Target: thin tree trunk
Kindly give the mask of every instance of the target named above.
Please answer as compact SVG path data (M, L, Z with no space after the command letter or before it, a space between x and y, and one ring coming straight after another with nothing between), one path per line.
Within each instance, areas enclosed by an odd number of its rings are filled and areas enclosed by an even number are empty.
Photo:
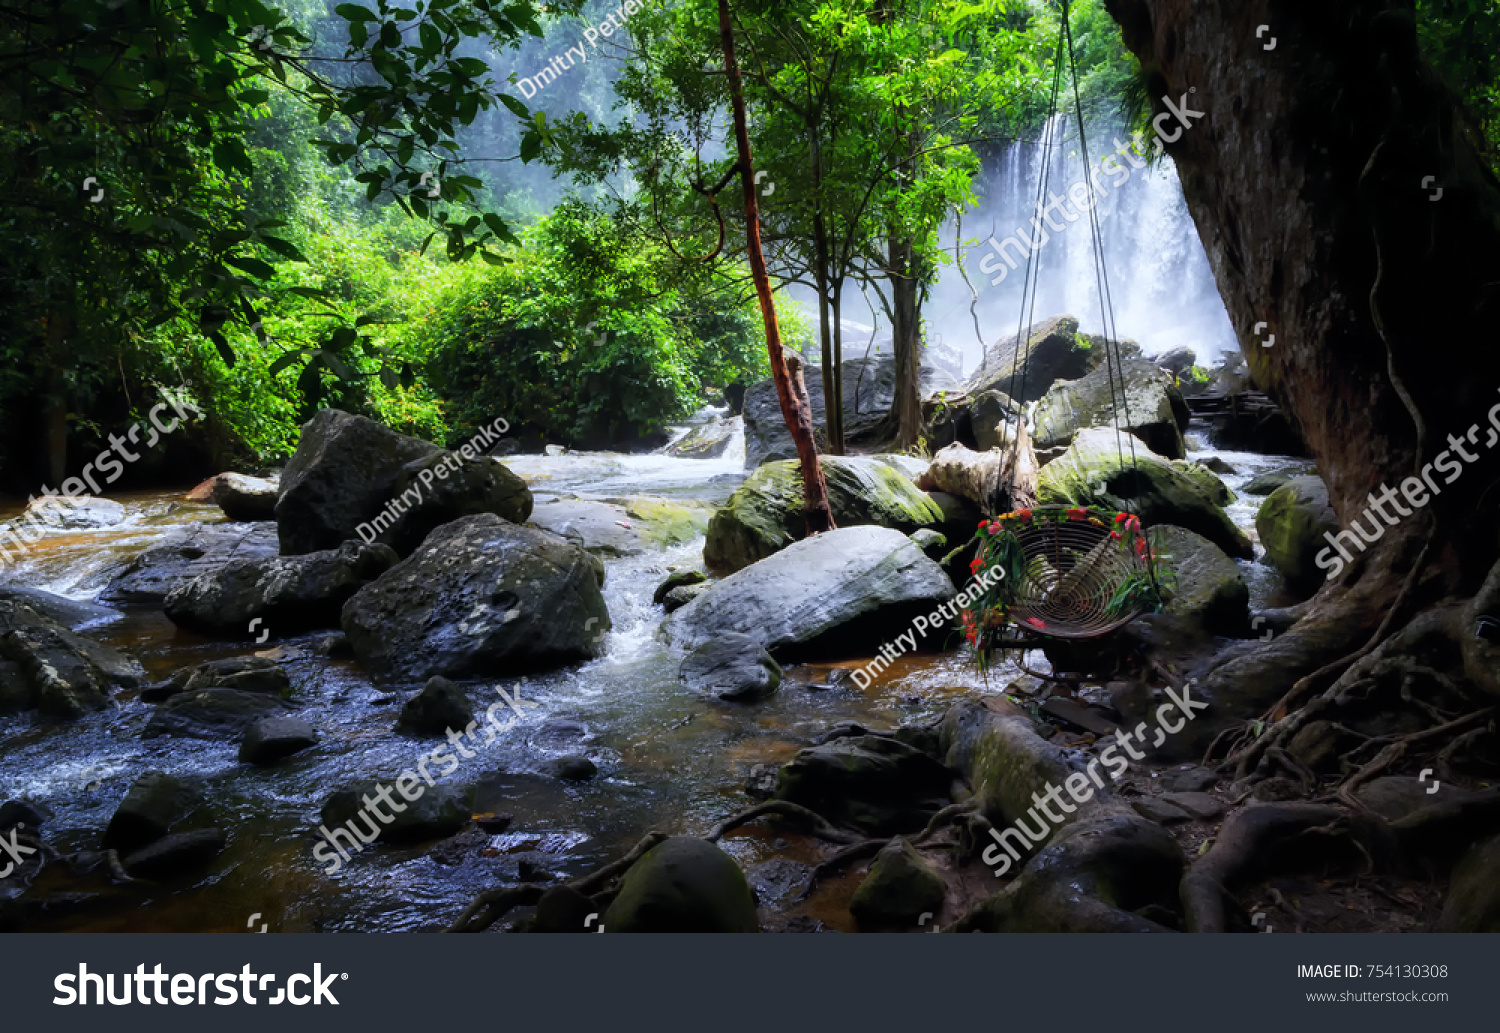
M895 393L893 411L896 427L896 448L905 450L918 444L922 426L920 392L919 344L920 340L919 291L914 249L910 239L892 239L889 244L893 317L893 345L895 365Z
M845 453L841 412L838 405L837 382L841 372L833 357L833 335L830 316L829 277L829 248L827 228L822 214L821 199L813 217L814 272L818 297L823 389L825 412L825 432L829 454L841 455ZM821 148L816 127L809 127L812 134L810 149L812 184L815 194L821 198L822 172Z
M799 455L804 487L806 531L809 536L835 527L813 433L811 410L804 401L799 404L790 381L759 232L758 203L742 82L735 55L732 24L727 0L719 0L720 35L729 87L745 212L748 256L764 323L771 369L783 415Z

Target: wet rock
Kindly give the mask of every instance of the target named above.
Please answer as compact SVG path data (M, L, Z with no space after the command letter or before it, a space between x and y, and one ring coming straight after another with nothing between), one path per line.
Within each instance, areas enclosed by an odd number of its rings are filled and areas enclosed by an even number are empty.
M980 392L974 396L970 405L971 424L976 450L985 452L1011 440L998 429L1002 426L1014 427L1018 412L1017 404L1003 391L991 389Z
M946 536L928 528L921 528L910 535L913 542L931 559L940 562L949 551L947 545L948 540Z
M178 625L209 633L255 637L258 631L279 635L338 625L342 607L360 588L396 564L399 558L388 545L348 541L334 549L289 556L229 561L216 571L204 574L170 592L164 603L165 614Z
M283 715L290 710L289 705L280 699L262 693L223 688L187 691L174 696L156 708L142 733L143 738L170 736L209 739L222 739L240 736L262 718Z
M1061 314L1038 322L1027 328L1023 345L1018 350L1016 335L1011 335L994 343L987 349L981 365L968 379L966 386L971 397L987 391L1015 392L1021 402L1032 402L1041 399L1057 380L1079 380L1097 367L1100 356L1095 354L1091 343L1078 337L1078 319ZM1025 372L1025 385L1021 384L1023 367Z
M1389 821L1396 821L1429 806L1461 802L1472 797L1472 793L1459 787L1443 783L1430 776L1425 781L1409 776L1383 776L1361 785L1354 794L1366 807Z
M1235 501L1237 497L1218 476L1214 470L1206 464L1181 459L1172 461L1172 465L1201 488L1216 505L1226 506Z
M1196 355L1193 349L1184 346L1169 350L1151 359L1159 367L1178 375L1193 367L1196 363Z
M722 700L736 702L753 702L767 698L775 693L782 680L782 669L756 639L739 633L727 632L699 646L682 663L679 674L681 680L690 690Z
M386 785L371 781L335 792L325 802L321 811L322 823L330 829L344 826L356 829L361 838L394 844L418 842L452 836L469 823L471 811L468 791L455 786L445 785L427 786L419 780L412 792L421 789L421 794L414 802L397 793L398 783L394 780Z
M707 531L703 558L708 568L732 573L767 557L805 536L801 466L795 461L768 463L756 470L713 517ZM921 527L940 524L944 515L928 495L890 465L865 457L823 456L820 461L828 488L830 505L838 528L871 525L894 528L908 534Z
M665 613L669 614L683 607L707 591L710 585L707 581L703 583L675 588L668 592L662 603Z
M455 520L434 531L414 554L359 591L344 607L341 624L360 661L376 673L415 679L515 674L556 667L597 657L611 622L600 590L599 560L545 532L515 525L489 513Z
M590 780L597 774L597 766L588 757L581 755L571 755L548 760L541 769L547 774L562 781L579 782Z
M1131 806L1142 816L1149 820L1162 825L1181 823L1191 820L1191 815L1183 809L1162 798L1154 797L1145 797L1131 801Z
M1133 512L1147 525L1173 524L1203 536L1233 557L1249 559L1255 555L1252 544L1205 489L1167 461L1146 450L1138 440L1133 458L1127 441L1122 455L1115 431L1104 428L1080 430L1066 453L1041 468L1038 499L1044 505L1092 505Z
M405 703L395 726L396 733L420 737L443 737L450 729L460 733L474 720L471 706L463 690L445 677L436 676L429 679L423 688Z
M600 924L596 904L586 895L566 885L559 885L548 888L537 903L531 931L539 933L592 933ZM588 926L584 925L591 917L595 916Z
M0 602L15 602L27 607L44 618L73 630L86 626L111 620L123 616L119 610L87 602L77 601L43 590L19 585L0 585Z
M843 422L846 444L876 443L895 396L895 361L890 354L875 354L871 356L847 359L841 365ZM797 454L782 414L774 382L768 378L748 388L744 400L746 470L751 470L765 462L796 459ZM805 367L804 376L819 450L826 449L825 408L821 373L815 363ZM952 376L927 362L919 366L920 389L924 400L940 392L959 393L960 385Z
M1266 550L1265 560L1283 574L1289 585L1296 590L1311 593L1325 580L1327 571L1316 565L1316 556L1328 546L1325 534L1337 534L1340 529L1338 519L1329 502L1327 489L1319 476L1295 477L1266 497L1257 514L1255 524L1258 535Z
M239 761L256 765L269 765L317 744L318 736L312 725L302 719L289 716L274 716L259 720L248 729L240 746Z
M1186 769L1167 773L1163 779L1165 789L1174 792L1204 792L1216 785L1220 780L1220 774L1211 768L1200 766L1195 766Z
M162 772L149 772L139 777L128 792L108 824L101 843L101 849L116 849L124 853L135 851L166 836L173 826L203 801L198 791L175 777Z
M100 598L112 602L161 604L172 590L200 576L217 570L232 559L243 560L276 556L279 550L276 528L272 523L210 525L169 532L163 542L142 552L102 592Z
M530 523L602 557L624 557L652 552L690 541L702 534L708 525L710 511L704 508L685 506L660 500L637 498L622 504L585 500L559 499L539 505L533 511Z
M158 881L171 878L201 869L221 853L227 845L227 833L216 828L169 835L141 849L122 857L121 862L127 874L134 878Z
M723 456L731 445L737 432L742 431L743 417L733 416L726 419L716 415L706 423L692 428L681 438L662 449L663 453L681 458L698 459L711 459Z
M949 802L948 792L954 775L945 767L915 748L892 739L873 736L844 738L802 750L780 770L775 797L806 806L836 824L858 828L872 835L890 835L903 831L920 830L933 813Z
M404 509L394 515L394 524L373 540L389 543L401 557L409 556L435 528L462 517L490 513L516 524L524 523L531 517L534 506L533 496L525 481L496 459L485 456L466 458L459 453L441 452L406 463L398 472L391 497L404 502Z
M1163 612L1190 625L1192 630L1211 635L1239 635L1247 631L1249 620L1249 590L1237 564L1212 542L1188 529L1167 525L1158 525L1147 530L1147 536L1163 567L1175 574L1174 595Z
M1225 810L1225 805L1215 797L1203 792L1172 792L1163 795L1160 800L1180 809L1197 820L1212 820L1222 815Z
M1281 473L1264 473L1253 477L1242 486L1240 490L1247 495L1260 497L1269 495L1292 480L1290 475Z
M758 931L758 917L746 878L734 860L717 846L695 837L678 836L667 839L643 855L623 876L620 891L602 917L607 933L651 932L664 933L741 933Z
M923 915L934 915L940 911L946 894L946 882L935 868L903 837L895 837L878 854L869 872L852 897L849 908L862 929L915 929Z
M275 519L275 507L279 492L279 482L275 479L253 477L237 473L223 473L212 479L208 492L208 500L219 507L230 521L250 522L259 521L270 521Z
M200 664L176 673L168 683L178 692L217 688L226 688L287 698L292 692L290 677L281 664L269 658L252 655L220 659Z
M1210 455L1205 457L1198 461L1203 466L1216 474L1231 475L1237 474L1236 467L1219 457Z
M297 450L283 472L275 511L282 554L290 556L337 548L345 541L358 538L359 525L376 517L393 497L397 478L408 463L433 456L441 451L436 445L397 433L371 420L334 409L322 409L303 426Z
M1033 419L1033 440L1038 451L1068 446L1081 428L1116 427L1134 434L1153 452L1168 459L1181 459L1185 455L1182 429L1186 424L1186 405L1170 376L1149 360L1138 359L1099 368L1080 379L1055 382L1037 405ZM1123 379L1123 405L1120 398Z
M0 600L0 659L15 666L0 674L9 687L0 690L0 697L24 709L34 708L51 717L73 719L113 705L112 691L136 686L144 682L144 671L135 660L77 633L19 603Z
M686 587L706 583L708 579L707 575L697 570L679 570L672 573L655 589L652 600L653 604L661 605L672 590L681 587Z
M746 777L744 788L747 795L756 800L767 800L773 796L778 775L778 768L770 764L754 764Z
M950 579L901 532L879 526L843 527L797 543L714 584L698 598L666 618L660 635L675 647L690 650L725 632L739 632L757 639L779 661L869 654L875 645L906 631L916 616L930 614L954 595Z
M0 715L9 715L22 712L33 706L33 698L30 686L19 665L9 661L0 660Z
M39 829L51 815L33 802L22 800L12 800L0 805L0 833L6 832L23 824L33 830Z
M127 514L125 507L117 501L86 495L73 496L61 495L44 495L31 499L19 520L29 522L33 527L47 526L60 530L85 530L114 526L124 521Z
M1435 932L1500 932L1500 835L1486 839L1472 847L1460 858L1451 875L1447 897Z

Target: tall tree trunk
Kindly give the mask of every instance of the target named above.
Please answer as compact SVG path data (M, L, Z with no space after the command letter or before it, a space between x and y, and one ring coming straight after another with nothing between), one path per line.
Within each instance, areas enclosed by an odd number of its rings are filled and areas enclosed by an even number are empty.
M47 360L49 368L47 392L45 402L46 433L45 437L48 486L54 491L60 490L60 485L66 476L68 399L64 372L68 367L68 342L72 332L73 314L61 305L49 311L47 319Z
M914 247L909 238L891 238L888 244L892 307L895 394L892 410L896 431L896 448L903 449L918 445L922 426L919 379L920 309L919 295L921 287Z
M809 405L797 398L790 381L759 232L758 204L742 82L735 55L732 24L727 0L718 1L721 40L729 86L742 190L744 198L748 256L764 323L770 364L782 412L799 456L804 487L806 532L810 536L834 528L834 522L813 434L813 423Z
M1421 58L1409 4L1380 0L1295 4L1274 0L1105 0L1145 73L1167 151L1173 159L1226 307L1256 380L1295 418L1328 485L1332 504L1345 527L1371 509L1371 492L1427 486L1430 503L1392 508L1374 543L1328 580L1301 622L1249 656L1223 664L1206 683L1210 694L1236 687L1243 697L1276 700L1294 677L1338 659L1365 641L1395 602L1426 542L1432 541L1410 597L1421 603L1474 594L1500 551L1500 441L1486 431L1500 424L1500 349L1493 347L1500 297L1500 187L1481 158L1449 93ZM1434 477L1434 461L1445 459L1461 472ZM1477 441L1457 439L1477 425Z

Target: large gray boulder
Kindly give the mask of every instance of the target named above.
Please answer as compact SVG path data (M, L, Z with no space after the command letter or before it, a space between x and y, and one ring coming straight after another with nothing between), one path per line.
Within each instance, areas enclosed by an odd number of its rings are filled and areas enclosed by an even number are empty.
M716 845L695 837L674 836L655 846L634 863L622 878L620 891L603 915L604 932L687 933L749 933L758 931L759 925L754 901L744 874L734 860Z
M36 709L50 717L72 719L112 706L114 690L140 685L145 679L144 669L132 658L82 635L14 600L0 600L0 661L8 665L0 674L0 696L5 702L4 710Z
M1147 449L1143 442L1105 427L1080 430L1066 452L1040 469L1038 499L1044 505L1089 505L1129 511L1139 516L1144 525L1170 524L1188 529L1208 539L1231 556L1246 559L1254 558L1253 545L1214 500L1214 492L1200 480Z
M1107 348L1103 337L1079 332L1078 319L1068 315L1059 315L1031 324L1024 336L1025 343L1018 353L1014 333L990 346L980 366L965 382L967 393L973 398L986 391L998 391L1025 403L1040 400L1057 381L1081 379L1105 363ZM1123 358L1140 354L1140 346L1131 340L1116 342Z
M212 740L240 738L263 718L283 716L290 712L292 706L278 696L232 688L212 687L182 692L171 697L155 709L142 732L142 739L169 736Z
M801 750L778 773L775 797L805 806L838 825L857 828L871 835L890 835L923 828L932 814L950 802L949 793L954 776L945 766L917 748L893 738L869 735L840 738Z
M1266 551L1265 560L1283 574L1289 586L1298 591L1311 592L1321 584L1327 572L1315 564L1317 555L1329 546L1325 534L1337 535L1340 529L1338 518L1329 501L1328 491L1322 479L1316 476L1294 477L1265 498L1256 515L1256 531Z
M437 527L464 516L491 513L517 524L523 523L532 515L534 500L526 482L495 458L481 455L470 459L453 452L441 452L408 462L398 473L391 497L405 507L399 512L388 510L395 522L373 539L388 543L402 556L407 556Z
M659 551L694 540L707 530L712 511L705 507L684 505L658 498L636 497L617 502L576 499L555 499L536 506L528 523L576 544L597 556L615 558Z
M228 471L213 478L208 494L209 500L218 506L228 520L249 522L275 520L275 507L279 493L279 482L275 479L253 477Z
M1182 431L1190 418L1184 399L1169 375L1149 360L1128 359L1116 369L1104 365L1079 379L1054 383L1037 405L1032 424L1034 444L1038 451L1068 446L1080 429L1090 427L1117 427L1135 434L1152 451L1169 459L1181 459L1185 455Z
M276 556L279 548L276 524L269 522L192 526L169 533L164 541L143 551L101 593L101 600L161 605L174 589L202 575L216 571L232 560L246 560Z
M375 518L394 496L398 478L406 464L435 455L441 451L436 445L397 433L369 419L333 409L321 410L303 426L298 448L282 474L275 511L282 554L295 555L336 548L346 540L357 538L360 525Z
M704 562L712 570L733 572L765 558L805 535L804 500L800 463L793 460L763 464L739 487L709 523L704 550ZM943 523L943 513L938 504L889 463L867 457L824 456L821 461L835 523L839 527L876 525L908 532Z
M414 680L440 675L452 678L514 675L522 671L548 669L597 657L610 621L600 589L603 564L580 548L542 531L514 525L491 513L461 518L435 530L412 555L357 592L344 607L341 624L357 657L373 672Z
M895 365L893 357L884 354L848 359L841 364L843 422L846 443L874 442L895 398ZM744 400L746 470L769 461L795 459L797 455L782 413L774 381L769 379L747 388ZM805 365L804 378L810 402L816 439L821 450L826 446L826 417L821 370L816 360ZM936 366L923 363L918 374L924 399L941 391L956 394L962 389L953 377Z
M908 536L890 528L863 526L836 529L796 543L718 582L664 620L660 636L678 648L693 649L725 632L739 632L756 639L779 661L869 655L879 644L907 631L916 616L929 614L955 594L949 578Z
M1249 613L1249 590L1237 564L1212 542L1188 529L1159 524L1149 529L1146 534L1163 567L1175 576L1173 597L1163 612L1199 631L1213 635L1240 635L1248 631Z
M196 789L172 775L158 771L142 774L132 786L110 820L101 843L102 849L115 849L125 852L135 851L167 835L173 826L203 802L201 795Z
M294 632L338 626L343 605L358 589L396 564L400 559L388 545L347 541L337 548L299 555L230 561L213 573L207 573L173 590L164 601L164 612L177 625L213 634L258 638L264 630L279 636Z
M745 635L727 632L699 646L684 660L679 672L680 679L691 690L720 700L736 702L753 702L773 695L782 681L782 669L757 640Z
M90 625L106 622L123 616L119 610L97 604L70 599L41 589L15 584L0 585L0 601L11 601L25 606L41 616L74 630Z

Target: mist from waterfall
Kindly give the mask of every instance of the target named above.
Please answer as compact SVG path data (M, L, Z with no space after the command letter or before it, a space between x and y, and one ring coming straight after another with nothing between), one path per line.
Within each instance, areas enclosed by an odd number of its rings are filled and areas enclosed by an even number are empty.
M1201 366L1238 346L1169 156L1154 167L1136 168L1116 153L1116 159L1131 172L1127 180L1100 176L1108 192L1097 206L1115 334L1138 341L1149 356L1184 345L1193 349ZM1055 115L1038 141L1013 143L976 178L979 205L961 218L962 239L973 242L963 249L964 268L978 298L974 309L986 348L1018 330L1025 261L1010 271L1004 262L990 261L988 275L979 266L993 250L986 241L1015 235L1018 227L1031 237L1046 134L1054 139L1047 190L1065 198L1071 185L1085 181L1085 167L1074 122L1068 115ZM1104 329L1103 306L1087 215L1067 223L1055 207L1053 220L1066 226L1043 243L1033 260L1039 266L1034 319L1066 313L1078 317L1081 331L1097 333ZM929 340L961 349L967 371L977 367L982 351L969 308L973 297L953 261L956 224L950 222L941 239L949 260L924 307ZM1119 144L1129 144L1118 127L1089 127L1087 146L1094 167ZM1003 270L1007 274L999 285L991 285Z

